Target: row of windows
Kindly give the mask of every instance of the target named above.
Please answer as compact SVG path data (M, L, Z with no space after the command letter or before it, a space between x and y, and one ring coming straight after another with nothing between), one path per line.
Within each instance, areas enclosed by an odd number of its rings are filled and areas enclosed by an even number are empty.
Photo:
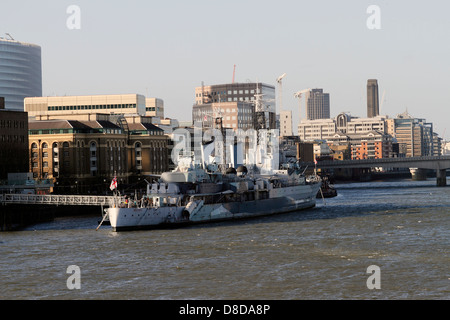
M44 151L42 153L42 158L47 158L49 157L49 153ZM37 158L38 157L38 153L33 151L31 155L33 159ZM59 153L56 151L52 153L53 157L56 158L59 156ZM69 151L64 151L63 153L64 157L69 157Z
M239 121L243 120L241 121L249 121L253 120L253 117L245 116L241 116L239 115L238 117L234 116L229 116L223 117L223 120L234 120L238 119Z
M89 105L69 106L48 106L48 111L72 110L88 110L107 109L121 109L125 108L126 109L131 108L135 108L138 106L135 104L108 104L106 105Z
M247 101L253 101L256 99L253 97L233 97L235 98L227 97L229 98L212 99L212 102L233 102L242 101L240 102ZM196 102L197 106L198 104L202 104L202 100L197 100Z
M1 140L2 142L11 143L24 143L25 141L25 136L15 135L1 135Z
M224 95L229 94L227 95L236 94L255 94L256 92L255 88L250 90L246 89L247 90L230 90L226 91L208 92L204 93L205 96L210 95L215 96ZM201 97L202 95L202 93L198 93L197 92L196 97Z
M102 128L98 129L93 129L89 130L81 129L55 129L33 130L29 130L29 135L55 134L65 134L72 133L70 134L79 133L94 133L117 134L121 134L123 133L121 129L111 129ZM137 130L129 132L133 135L141 135L145 134L154 135L164 135L164 131L160 130L161 131L141 130Z
M154 135L164 135L164 131L156 131L140 130L135 130L129 133L132 135L147 135L145 134Z
M53 129L51 130L29 130L29 134L31 135L48 134L62 134L73 133L74 130L72 129Z
M0 128L5 128L9 129L16 128L21 128L21 129L25 128L25 123L27 123L27 122L16 120L0 120Z
M195 110L194 108L193 114L196 115L212 114L214 112L210 109L198 108ZM239 108L238 111L239 114L252 114L253 112L254 111L250 108ZM229 108L223 109L223 107L220 111L222 114L227 113L234 113L236 112L236 108Z
M117 134L121 134L123 130L119 129L106 129L102 128L104 129L93 129L89 130L81 129L55 129L33 130L29 130L29 134L32 135L53 134L58 134L79 133L98 133Z
M46 149L48 148L48 144L45 142L43 142L41 146L42 149ZM37 143L33 142L35 143L32 143L31 148L32 149L37 149L38 147ZM69 143L68 142L64 142L62 146L64 147L62 148L67 148L69 147ZM56 142L52 144L53 148L57 148L58 146L58 144Z
M107 148L111 148L111 150L114 146L115 148L120 147L124 148L125 146L125 142L123 141L107 141ZM150 143L150 147L159 147L163 148L167 145L163 142L152 142L154 143ZM90 147L91 149L95 149L98 147L97 146L96 142L91 142ZM38 144L34 142L31 146L32 151L33 150L38 149ZM41 149L48 149L48 144L44 141L41 146ZM78 141L77 143L77 147L84 147L84 142L82 141ZM64 148L69 148L69 144L68 142L64 142L62 146ZM141 145L142 146L140 142L136 142L135 144L135 148L141 148ZM53 148L58 148L57 142L53 143Z

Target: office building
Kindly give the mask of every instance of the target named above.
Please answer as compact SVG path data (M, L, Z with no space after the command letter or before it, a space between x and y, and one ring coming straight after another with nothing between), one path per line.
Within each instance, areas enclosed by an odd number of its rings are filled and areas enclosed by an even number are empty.
M439 140L435 135L433 131L433 124L421 118L415 118L406 111L403 113L398 115L394 118L388 120L388 133L392 135L396 139L399 144L405 145L406 157L431 156L441 154L435 154L441 152L439 145ZM438 146L433 146L436 142Z
M138 114L143 116L147 113L146 106L146 99L143 95L135 94L123 94L121 95L102 95L80 96L37 97L26 98L24 104L29 117L36 117L37 120L45 120L55 115L68 114L76 115L77 114L95 113L124 114Z
M330 119L330 98L328 93L324 93L322 89L312 89L306 93L306 114L307 120L326 119Z
M7 179L8 173L23 173L28 172L29 157L28 156L28 114L22 111L8 110L3 109L1 105L3 100L0 97L0 180Z
M302 141L326 140L332 137L335 133L340 132L347 134L355 134L366 133L374 130L386 133L386 122L387 116L379 116L372 118L361 118L353 117L345 113L341 113L336 117L332 119L302 120L298 126L298 133Z
M225 128L230 128L235 130L240 129L246 130L254 127L254 119L255 115L254 108L251 104L240 102L223 102L219 103L212 103L196 105L193 106L192 117L194 122L201 122L204 128L215 128L215 118L222 118L222 126Z
M378 88L378 84L376 79L369 79L367 83L367 117L370 118L375 117L379 115L379 99Z
M206 125L211 125L215 116L222 114L224 126L235 129L257 128L263 126L272 129L276 129L276 111L275 90L274 86L262 83L232 83L228 84L211 85L207 86L203 85L195 88L195 103L193 107L193 121L207 121ZM261 105L259 111L256 103L258 100L255 95L260 95L261 99Z
M146 116L155 117L157 117L161 119L164 119L164 102L162 99L154 98L146 98Z
M195 88L195 105L205 104L217 102L237 102L239 101L251 104L256 100L255 94L259 94L263 95L263 99L265 102L265 107L271 112L276 113L275 90L274 86L257 82L259 83L237 83L213 85L206 86L204 85Z
M0 96L5 98L5 105L6 109L24 111L24 99L27 97L35 97L42 96L42 76L41 53L41 48L37 45L16 41L9 36L9 39L0 37Z
M379 116L371 118L361 118L353 117L345 113L341 113L336 117L332 119L304 120L298 125L299 136L302 141L315 141L326 140L330 145L337 146L349 146L352 159L360 159L390 157L392 156L392 138L387 132L387 123L386 125L387 116Z

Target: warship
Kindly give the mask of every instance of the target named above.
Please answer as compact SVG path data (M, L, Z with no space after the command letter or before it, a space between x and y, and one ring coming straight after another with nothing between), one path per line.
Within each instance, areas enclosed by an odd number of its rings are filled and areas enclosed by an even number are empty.
M306 176L298 172L288 172L288 170L280 170L269 175L259 174L250 174L245 166L240 166L236 169L228 168L224 174L214 166L209 165L206 169L192 166L179 166L174 171L163 173L157 183L148 183L146 195L138 201L134 200L127 201L122 197L116 197L105 211L114 232L120 231L169 227L178 227L191 224L240 219L284 213L314 207L316 203L316 196L322 184L318 176Z

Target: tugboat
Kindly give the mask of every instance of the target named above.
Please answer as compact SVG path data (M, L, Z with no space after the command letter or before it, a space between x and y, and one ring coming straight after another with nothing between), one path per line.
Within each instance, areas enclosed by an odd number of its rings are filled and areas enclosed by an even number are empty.
M332 184L331 184L328 176L323 176L325 177L321 177L322 183L321 187L316 196L316 198L329 198L336 197L337 195L337 191Z

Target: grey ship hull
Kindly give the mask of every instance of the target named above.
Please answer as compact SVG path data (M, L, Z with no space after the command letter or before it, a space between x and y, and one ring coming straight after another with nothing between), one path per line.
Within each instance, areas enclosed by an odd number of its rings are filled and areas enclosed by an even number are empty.
M316 183L275 189L271 190L268 199L247 200L209 204L205 204L200 195L196 196L196 207L189 214L188 219L186 216L186 207L175 206L171 207L153 208L108 208L107 211L113 231L121 231L162 228L172 228L204 223L232 220L243 219L285 213L314 207L316 203L316 195L320 187L320 183Z

